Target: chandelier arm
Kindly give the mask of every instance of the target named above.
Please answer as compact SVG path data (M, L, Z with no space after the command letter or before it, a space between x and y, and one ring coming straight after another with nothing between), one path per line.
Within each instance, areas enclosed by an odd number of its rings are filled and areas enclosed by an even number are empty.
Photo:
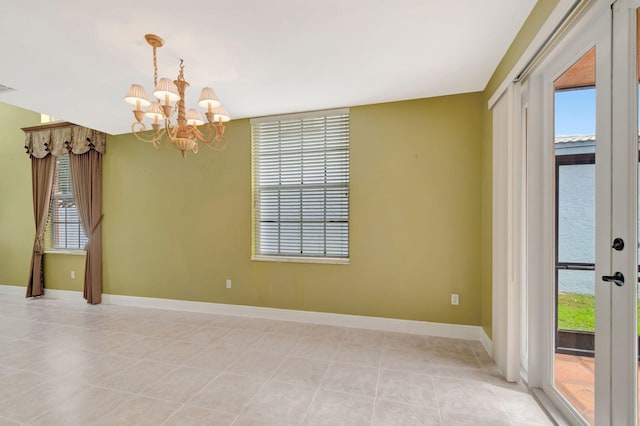
M145 138L136 133L133 134L137 139L143 142L148 143L153 145L155 149L164 150L168 145L168 139L163 137L164 133L164 129L160 129L160 130L155 132L149 140Z
M147 131L146 125L142 122L134 122L131 128L134 135L138 140L146 143L150 143L155 145L162 137L164 129L160 129L152 133L150 138L141 137L141 133Z
M133 122L131 126L132 133L141 132L146 131L147 129L146 124L141 121L135 121L137 122Z
M165 119L165 128L168 139L172 141L173 142L176 138L176 137L178 130L178 126L172 126L169 119Z
M228 143L226 137L222 136L220 138L214 139L214 141L208 143L204 143L204 145L208 148L213 151L222 151L226 148Z
M165 133L164 129L160 131L162 132L162 133L159 138L155 141L153 143L154 148L161 151L162 150L166 149L169 145L169 139L165 137L162 137Z
M213 133L210 133L212 137L202 140L205 146L210 149L214 151L221 151L226 148L228 143L226 137L224 136L224 132L225 126L220 122L216 123L209 123L207 126L207 130L213 128Z
M197 139L205 144L208 144L214 142L218 135L218 133L215 127L207 123L206 127L208 131L205 133L198 128L194 126L194 129Z

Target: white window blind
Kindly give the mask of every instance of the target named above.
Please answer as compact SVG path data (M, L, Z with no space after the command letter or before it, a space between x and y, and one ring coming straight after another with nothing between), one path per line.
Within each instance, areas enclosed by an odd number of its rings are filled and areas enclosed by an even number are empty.
M84 247L88 240L82 228L73 196L70 170L69 159L69 154L56 157L56 167L54 178L49 223L49 227L51 234L51 249L76 250L84 250Z
M253 189L254 202L254 256L308 257L323 258L349 258L349 110L338 110L295 116L287 116L277 119L260 119L252 121Z

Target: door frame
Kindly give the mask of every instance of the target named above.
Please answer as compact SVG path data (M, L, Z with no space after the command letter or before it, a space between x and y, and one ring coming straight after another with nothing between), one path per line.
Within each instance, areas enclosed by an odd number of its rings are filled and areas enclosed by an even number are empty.
M596 176L611 175L611 160L607 157L611 136L605 129L610 129L610 86L602 82L611 81L610 68L604 64L611 61L611 44L606 42L611 38L611 19L604 18L611 16L611 0L596 0L587 5L549 53L531 73L525 81L529 90L527 138L526 148L527 152L526 227L527 286L528 336L528 377L530 386L542 389L552 402L572 424L585 424L582 419L554 386L555 313L555 153L553 103L554 94L553 81L592 47L596 45L596 58L597 80L596 103L599 112L596 125L596 153L597 159ZM599 417L611 411L610 384L596 381L596 424L610 424L608 417ZM603 242L609 240L610 228L605 226L596 231L596 259L606 259L597 263L596 276L605 270L609 276L610 264L602 248ZM612 342L606 336L606 328L611 322L599 320L600 324L596 324L596 334L606 337L596 342L596 353L607 354ZM596 285L596 312L610 311L610 288ZM596 377L611 376L603 368L611 368L611 361L605 356L599 354L598 361L602 366ZM597 180L597 193L606 196L612 184L605 179ZM610 211L601 208L596 210L597 221L610 224ZM596 202L597 207L606 203Z
M624 286L612 289L611 301L612 311L611 321L614 326L612 330L611 343L616 349L613 353L611 361L611 405L612 411L611 424L637 424L637 402L638 340L637 336L638 262L638 117L637 35L636 30L637 21L636 9L640 7L640 0L617 0L612 6L612 83L612 165L626 165L622 167L612 167L612 237L620 237L629 242L621 252L612 251L611 271L622 271L627 280Z

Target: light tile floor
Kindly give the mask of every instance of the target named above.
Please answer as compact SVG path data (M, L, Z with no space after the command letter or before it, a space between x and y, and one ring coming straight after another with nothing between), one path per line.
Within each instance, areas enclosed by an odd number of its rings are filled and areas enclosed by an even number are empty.
M508 384L499 378L494 364L479 342L278 321L106 305L90 306L80 302L66 302L49 299L29 300L0 295L0 426L19 424L54 425L310 425L519 425L552 425L542 410L521 385Z

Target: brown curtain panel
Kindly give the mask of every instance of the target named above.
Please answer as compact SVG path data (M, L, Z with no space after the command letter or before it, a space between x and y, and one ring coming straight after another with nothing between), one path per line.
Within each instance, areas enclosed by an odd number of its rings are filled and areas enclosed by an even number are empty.
M89 242L85 245L86 255L84 297L89 304L101 304L102 282L102 256L101 233L102 207L102 154L92 149L83 154L76 154L70 153L70 164L71 178L74 197L82 226Z
M43 256L44 244L44 236L49 213L56 161L54 155L48 155L43 158L31 157L32 167L32 188L35 224L36 232L31 263L29 280L27 284L27 288L26 297L42 296L44 292Z

